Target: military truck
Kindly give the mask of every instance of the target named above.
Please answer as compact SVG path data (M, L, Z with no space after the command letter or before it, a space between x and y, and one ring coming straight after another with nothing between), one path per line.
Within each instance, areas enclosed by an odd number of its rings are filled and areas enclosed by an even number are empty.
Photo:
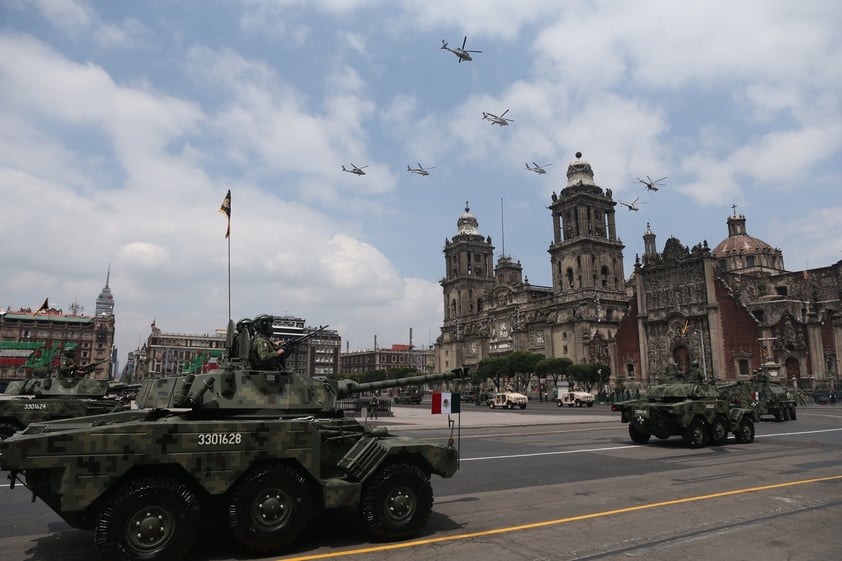
M513 409L517 407L521 409L525 409L528 401L528 397L520 393L507 391L505 392L498 392L489 397L487 401L488 406L492 409L499 407L509 409Z
M375 427L347 417L335 406L338 399L362 392L464 377L468 372L461 370L365 384L343 379L313 378L281 370L254 370L248 363L251 334L247 328L236 334L229 321L227 344L229 356L211 373L147 379L137 396L138 409L81 418L33 424L0 443L0 469L10 471L11 488L19 481L73 527L93 531L96 549L103 560L162 561L182 559L192 547L203 524L226 526L235 541L256 555L275 555L296 541L319 510L355 507L359 524L374 541L403 540L418 534L430 519L433 501L431 474L451 478L458 469L458 452L452 436L442 444L391 435L385 427Z
M0 440L4 439L32 423L106 413L125 409L126 405L118 399L106 399L105 396L115 388L105 380L96 380L86 376L49 376L41 378L31 378L11 382L0 397Z
M737 406L753 409L755 421L759 421L764 417L772 416L778 422L782 421L797 420L796 400L790 396L783 385L779 382L770 378L766 373L761 372L753 375L751 379L746 381L738 381L717 386L721 398Z
M708 444L721 445L727 441L729 433L733 433L736 441L740 443L749 443L754 441L754 417L752 409L736 406L721 397L715 385L683 377L677 377L649 387L646 398L617 402L612 405L612 410L621 412L621 421L629 424L629 436L634 443L646 444L652 435L660 439L666 439L672 436L681 436L690 448L698 448Z
M577 406L578 407L586 406L591 407L594 405L595 399L593 395L589 392L585 392L574 389L558 388L556 403L559 408L565 405L569 407Z

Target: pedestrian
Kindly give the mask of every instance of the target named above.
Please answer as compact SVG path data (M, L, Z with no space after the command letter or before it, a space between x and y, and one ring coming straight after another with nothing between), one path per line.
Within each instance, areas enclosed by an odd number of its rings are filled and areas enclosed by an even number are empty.
M370 409L369 413L370 417L375 418L373 419L378 419L378 409L379 401L376 395L372 395L370 402Z

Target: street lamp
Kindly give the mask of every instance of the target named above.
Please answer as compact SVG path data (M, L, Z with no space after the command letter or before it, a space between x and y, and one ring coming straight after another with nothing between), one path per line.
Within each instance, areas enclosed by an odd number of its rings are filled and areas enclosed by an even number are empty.
M697 329L694 331L699 334L700 340L703 378L705 382L707 382L707 378L706 359L703 334L701 330Z

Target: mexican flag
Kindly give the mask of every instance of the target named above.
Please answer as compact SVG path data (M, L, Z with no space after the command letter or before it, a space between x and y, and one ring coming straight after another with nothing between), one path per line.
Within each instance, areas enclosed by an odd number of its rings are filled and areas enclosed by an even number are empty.
M460 413L460 393L440 392L434 392L432 395L432 414L443 414Z

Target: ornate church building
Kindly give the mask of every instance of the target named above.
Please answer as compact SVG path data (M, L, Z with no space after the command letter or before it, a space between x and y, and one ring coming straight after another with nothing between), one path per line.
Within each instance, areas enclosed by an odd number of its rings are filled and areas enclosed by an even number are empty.
M570 359L576 363L600 361L611 366L613 384L622 379L625 387L646 387L673 362L683 371L696 362L711 380L722 381L747 378L762 365L801 390L835 390L840 388L838 358L842 350L842 261L828 267L797 272L785 271L782 252L747 234L745 216L734 214L727 219L728 236L711 251L706 241L689 248L672 236L658 253L655 233L649 225L643 235L643 256L637 255L632 275L626 280L623 270L623 245L616 235L613 193L594 184L592 167L577 153L567 170L568 185L550 201L554 239L549 249L553 286L531 286L519 263L502 254L494 264L492 238L481 235L477 220L467 206L457 222L457 234L445 241L444 320L436 346L436 367L442 370L478 364L480 360L521 350Z

